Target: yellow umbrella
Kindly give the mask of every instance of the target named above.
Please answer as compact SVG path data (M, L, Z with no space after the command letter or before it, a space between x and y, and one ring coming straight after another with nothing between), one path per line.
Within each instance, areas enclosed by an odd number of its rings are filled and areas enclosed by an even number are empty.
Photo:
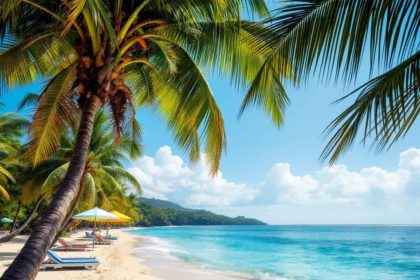
M111 211L112 214L119 217L119 220L118 218L117 223L128 223L132 222L132 218L124 214L117 211ZM111 220L110 222L114 222L114 223L116 222Z
M98 218L97 217L96 222L103 223L130 223L132 220L132 218L128 216L117 211L111 211L110 213L118 217L117 219L102 218ZM89 221L94 221L94 219L90 219L90 218L88 219L83 219Z
M106 236L108 236L109 230L109 223L130 223L132 222L132 218L126 215L114 210L115 211L111 211L110 213L118 217L118 219L112 219L102 218L96 219L96 222L101 223L105 223L106 225Z

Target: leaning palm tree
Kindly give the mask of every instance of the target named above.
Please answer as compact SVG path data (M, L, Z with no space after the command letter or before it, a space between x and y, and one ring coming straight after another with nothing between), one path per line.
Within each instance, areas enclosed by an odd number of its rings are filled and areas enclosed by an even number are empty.
M49 206L20 253L1 279L34 279L45 254L58 232L69 208L79 191L87 160L95 113L100 106L107 106L114 126L115 141L121 141L119 134L128 133L131 137L131 156L139 155L140 127L135 118L136 107L153 106L163 117L181 147L186 150L191 160L195 161L199 158L201 141L207 155L212 172L217 172L221 154L226 142L222 116L209 87L199 66L219 69L221 73L230 74L235 84L242 85L254 78L263 61L264 51L259 51L266 42L254 39L265 28L239 19L246 8L252 16L262 16L268 12L263 0L198 1L194 0L140 0L122 1L93 0L55 1L7 0L0 3L2 50L0 54L0 85L3 90L16 85L32 83L40 75L47 80L37 106L30 131L29 154L36 165L57 151L62 135L78 122L77 136L70 163L63 181L59 185ZM282 108L286 101L273 90L265 94L258 90L258 97L246 101L256 103L269 113L278 125L282 120ZM271 77L265 85L277 88L279 84L276 77Z
M262 36L271 39L271 50L260 70L261 76L253 82L256 88L264 82L264 75L283 71L282 57L288 57L292 62L293 76L295 84L306 79L314 71L319 70L321 78L347 82L354 82L359 75L361 66L367 56L370 60L370 80L358 87L339 101L358 95L355 101L329 125L326 132L332 136L321 156L324 160L329 159L330 163L335 162L354 142L359 132L363 135L362 143L370 139L379 151L388 148L407 133L414 123L420 112L419 99L420 63L420 15L420 2L405 0L388 1L380 0L356 0L352 1L340 0L289 0L282 2L269 21L270 33ZM381 71L380 75L372 77L375 73Z
M74 207L72 212L77 208L78 202L81 209L93 207L96 204L101 207L111 209L120 206L125 200L126 195L125 192L127 186L130 186L137 194L141 194L141 187L137 180L127 171L123 167L122 162L127 161L126 155L130 152L131 147L131 143L127 136L123 134L118 144L114 143L114 136L109 121L105 112L102 110L96 114L86 164L79 191L78 199L73 202ZM22 198L26 202L32 202L33 199L40 196L51 198L56 189L64 178L70 165L72 152L76 143L75 134L71 132L64 136L61 145L56 153L35 168L32 173L36 174L26 182L23 188Z
M125 155L129 153L130 149L130 142L126 135L122 135L120 143L117 145L113 143L114 137L111 127L104 111L100 111L96 114L95 118L91 142L89 148L88 157L79 192L76 199L73 203L67 214L66 219L63 224L67 224L76 209L92 208L95 203L102 208L112 209L124 207L129 204L126 199L125 189L129 185L137 194L141 194L141 187L137 180L128 172L122 166L122 162L127 160ZM56 189L64 177L68 169L70 163L72 151L75 144L74 131L69 131L69 133L63 136L60 146L56 153L27 172L26 179L22 184L22 188L20 202L26 205L35 205L25 221L21 226L6 236L0 238L0 243L10 241L27 227L33 218L42 200L46 201L50 201ZM29 95L23 100L28 102L28 97L34 97L34 95Z

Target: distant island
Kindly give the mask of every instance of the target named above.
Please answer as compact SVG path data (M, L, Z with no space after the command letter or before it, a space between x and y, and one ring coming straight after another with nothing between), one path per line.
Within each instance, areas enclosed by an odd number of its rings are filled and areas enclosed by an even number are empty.
M256 219L248 218L241 216L233 218L222 215L216 214L212 212L204 210L192 209L185 208L173 202L163 200L146 198L142 197L139 202L140 212L142 217L138 225L147 227L154 226L189 225L266 225L265 223Z

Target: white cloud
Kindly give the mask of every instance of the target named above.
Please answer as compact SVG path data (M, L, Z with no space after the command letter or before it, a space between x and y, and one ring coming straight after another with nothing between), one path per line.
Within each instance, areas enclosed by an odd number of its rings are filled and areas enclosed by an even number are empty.
M398 168L391 171L376 166L364 168L358 171L350 170L346 165L340 164L324 168L314 173L298 175L293 173L292 168L288 163L279 162L272 166L258 186L250 186L245 184L229 181L220 171L214 178L210 177L204 161L199 162L196 166L190 167L178 156L173 154L170 147L165 146L160 148L153 157L145 156L134 162L129 170L140 182L144 189L145 196L167 199L189 206L232 207L251 205L313 205L334 205L343 204L374 207L386 203L390 205L399 205L410 200L413 204L420 204L420 191L417 186L420 181L420 149L412 148L401 153Z
M278 197L277 201L270 201L273 203L287 202L298 203L339 202L360 202L364 200L370 200L374 196L378 196L378 192L385 196L399 196L410 182L412 172L408 169L402 168L402 166L408 166L413 167L417 159L420 159L420 150L413 149L409 154L402 153L398 170L392 171L388 171L379 167L374 167L364 168L359 171L352 171L345 165L339 164L324 168L314 174L306 174L302 176L294 175L291 170L289 165L284 163L278 163L271 168L266 177L264 189L269 192L264 196L273 197ZM415 152L418 157L412 157ZM406 159L409 158L410 162Z
M165 146L158 149L154 157L145 156L134 162L128 170L137 178L143 187L145 196L173 200L191 206L202 206L231 205L249 203L255 198L257 191L245 185L232 182L226 180L220 171L214 178L210 177L204 161L205 155L202 156L203 160L191 167L187 166L179 156L173 154L170 147Z
M277 163L271 168L266 177L266 181L263 183L265 194L261 195L271 200L276 199L271 202L283 202L288 200L292 201L299 200L309 200L318 192L320 183L311 176L309 175L297 176L293 174L290 168L290 165L286 163Z
M408 149L408 150L401 153L400 156L399 168L412 171L414 173L420 173L420 149L412 148Z

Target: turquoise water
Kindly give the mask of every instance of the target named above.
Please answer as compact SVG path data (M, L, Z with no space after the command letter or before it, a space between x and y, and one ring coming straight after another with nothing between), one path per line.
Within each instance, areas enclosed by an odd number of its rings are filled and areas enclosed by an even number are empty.
M327 279L354 280L361 279L365 280L374 279L386 280L409 279L420 279L420 227L408 226L208 226L202 227L194 226L184 227L162 227L137 230L132 233L160 238L170 242L173 249L171 254L188 261L215 269L245 273L252 280L265 279Z

